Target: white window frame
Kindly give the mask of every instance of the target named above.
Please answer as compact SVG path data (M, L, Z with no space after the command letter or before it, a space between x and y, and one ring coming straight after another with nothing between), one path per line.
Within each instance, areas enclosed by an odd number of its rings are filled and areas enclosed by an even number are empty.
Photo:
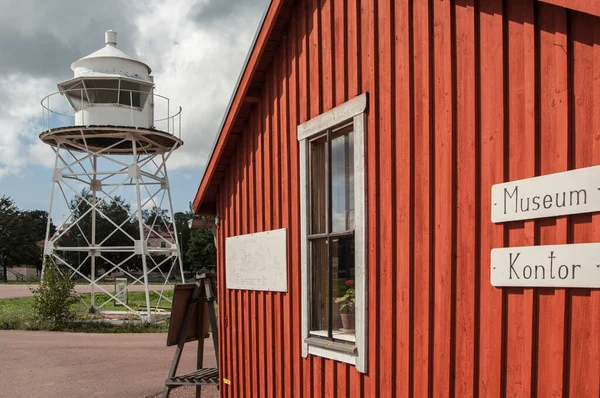
M367 92L356 97L302 124L297 127L297 137L300 147L300 195L301 217L301 282L302 312L301 316L302 332L302 355L306 358L309 354L336 360L355 365L358 371L363 373L367 373L367 326L368 318L366 277L367 273L367 244L366 229L367 225L366 202L366 186L365 153ZM342 123L353 121L354 147L354 184L355 210L354 215L355 235L355 285L356 289L355 304L355 339L356 353L352 354L307 343L310 333L309 258L308 232L309 224L309 185L308 176L309 164L308 147L310 139L321 134L326 130Z

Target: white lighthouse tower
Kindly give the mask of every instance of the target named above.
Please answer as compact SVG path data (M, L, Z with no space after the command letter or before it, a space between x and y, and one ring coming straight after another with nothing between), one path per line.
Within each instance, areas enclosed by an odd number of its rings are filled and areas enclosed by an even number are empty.
M149 66L129 56L117 48L117 33L110 30L105 33L105 47L74 62L71 66L75 77L58 84L59 91L44 98L42 104L47 130L40 134L40 139L51 147L56 155L49 212L49 221L58 201L64 201L70 213L53 235L48 222L44 253L71 270L75 276L91 284L91 311L101 310L110 302L124 306L130 312L150 321L162 302L171 300L165 293L175 276L183 281L182 262L169 185L166 162L173 152L183 144L181 137L181 107L172 112L169 99L154 93L154 83ZM101 282L113 279L115 275L127 278L128 287L143 286L146 300L145 309L134 308L112 287ZM108 300L96 298L99 291L108 295ZM151 278L162 283L149 284Z

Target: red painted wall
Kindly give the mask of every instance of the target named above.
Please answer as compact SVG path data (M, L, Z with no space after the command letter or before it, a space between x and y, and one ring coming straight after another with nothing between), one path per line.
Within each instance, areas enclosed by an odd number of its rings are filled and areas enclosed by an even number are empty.
M294 5L282 44L275 49L258 104L254 105L217 194L221 222L218 233L220 367L231 385L220 384L223 397L436 397L563 396L600 397L600 293L599 289L495 288L490 284L490 250L495 247L600 241L600 213L494 225L490 220L491 186L496 183L600 164L600 18L531 0L441 1L313 0ZM369 330L368 374L360 374L351 366L313 356L302 359L300 314L299 173L297 125L364 92L369 92L367 155ZM289 293L225 290L225 237L287 227Z

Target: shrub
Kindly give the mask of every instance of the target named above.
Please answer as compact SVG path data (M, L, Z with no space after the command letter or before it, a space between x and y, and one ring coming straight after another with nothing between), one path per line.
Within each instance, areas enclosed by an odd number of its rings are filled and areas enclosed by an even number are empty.
M43 279L40 284L38 289L34 290L34 303L33 307L36 320L40 322L53 324L54 328L59 328L74 318L74 314L70 307L77 302L77 297L74 290L74 282L71 278L70 273L64 275L50 256L46 256L44 264Z

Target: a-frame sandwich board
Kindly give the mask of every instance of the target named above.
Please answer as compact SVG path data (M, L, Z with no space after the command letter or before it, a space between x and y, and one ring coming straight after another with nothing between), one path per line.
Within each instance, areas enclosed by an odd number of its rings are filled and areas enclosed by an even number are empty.
M207 272L197 276L196 283L176 285L174 292L169 330L167 338L167 346L177 345L163 394L164 398L168 397L173 388L188 385L196 385L196 398L201 396L201 386L206 385L219 385L219 373L218 368L203 368L204 338L208 337L208 326L205 315L207 310L209 315L211 332L215 353L215 357L218 365L218 338L215 309L214 305L216 301L215 274ZM176 374L184 345L194 340L198 340L197 357L197 371L177 377Z

